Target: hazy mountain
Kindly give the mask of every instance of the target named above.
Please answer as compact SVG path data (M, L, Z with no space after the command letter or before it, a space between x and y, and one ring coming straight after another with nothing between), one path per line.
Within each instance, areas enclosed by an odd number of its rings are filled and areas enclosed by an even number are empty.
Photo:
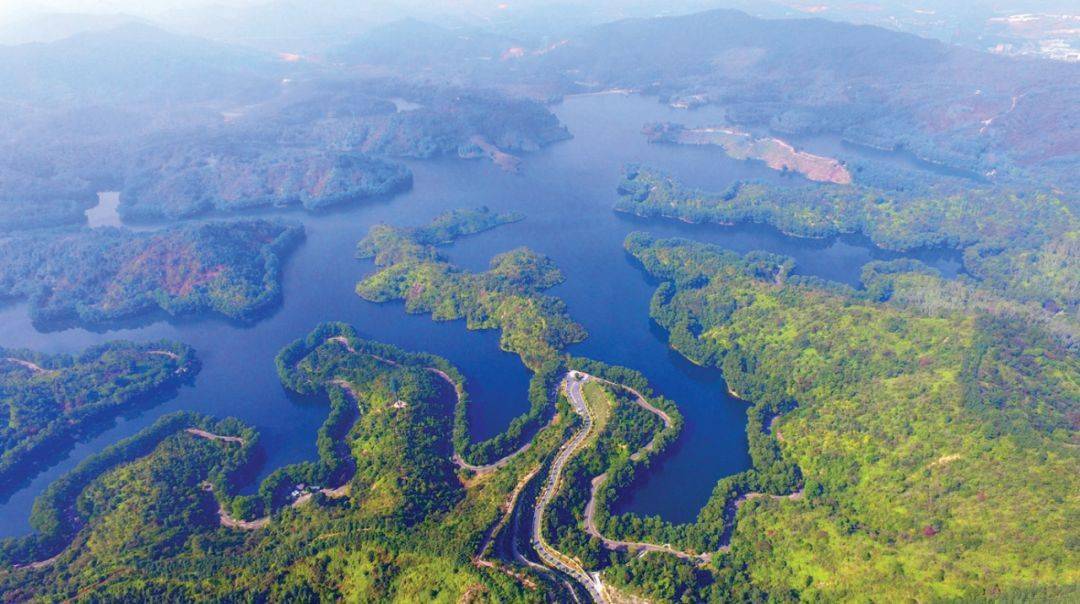
M76 98L118 101L185 100L243 95L275 85L276 75L284 66L273 57L190 36L174 34L142 23L129 23L110 29L81 33L55 42L26 44L0 48L0 98L54 103Z
M51 13L28 16L0 25L0 44L14 45L35 42L51 42L63 39L80 33L106 30L132 23L147 23L143 19L125 14L57 13Z
M415 78L480 84L540 96L614 88L638 89L682 105L709 103L727 106L731 121L796 134L834 133L857 143L889 149L903 147L926 159L971 171L1001 175L1050 160L1063 161L1080 153L1080 142L1065 125L1080 122L1074 100L1080 87L1080 64L1002 57L874 26L860 26L821 19L760 19L739 11L718 10L686 16L628 19L596 26L562 38L526 41L408 21L388 26L360 39L343 55L365 65L405 71Z
M497 60L520 44L515 39L479 29L449 28L414 19L403 19L374 29L331 53L332 58L346 63L406 66L415 66L433 59L437 61L441 58L458 63L463 62Z
M785 131L838 133L867 144L884 147L905 146L933 160L979 170L997 168L1006 156L1021 164L1080 154L1080 141L1061 125L1080 123L1080 110L1072 102L1080 89L1080 65L1032 59L1025 60L1000 57L876 27L859 26L816 19L757 19L737 11L713 11L685 17L627 20L595 27L535 58L546 72L560 72L567 80L594 86L619 86L651 90L665 96L698 95L710 102L728 104L739 121L760 123Z

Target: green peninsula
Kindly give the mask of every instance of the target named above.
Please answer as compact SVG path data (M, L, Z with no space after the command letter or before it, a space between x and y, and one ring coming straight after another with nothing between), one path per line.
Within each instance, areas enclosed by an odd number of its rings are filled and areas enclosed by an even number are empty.
M317 438L318 460L283 467L264 480L255 496L235 495L251 474L260 435L234 419L217 420L192 414L168 415L146 430L95 455L50 487L37 503L31 536L1 542L0 591L14 599L197 600L310 601L319 599L369 601L458 601L466 596L487 602L537 602L546 592L570 598L563 585L547 574L489 557L494 534L507 526L512 503L546 456L561 443L568 418L537 436L533 447L496 471L466 480L458 474L450 458L456 370L443 359L361 339L350 326L330 322L284 348L277 357L278 372L287 389L330 399L327 421Z
M340 152L266 144L235 138L196 143L173 142L140 152L126 172L119 210L124 219L149 219L186 217L213 211L235 211L267 206L282 207L299 205L310 211L355 200L399 192L412 186L412 174L405 166L358 153Z
M90 433L95 422L110 419L126 409L153 400L192 376L198 369L193 350L170 340L140 344L117 341L88 349L76 355L49 355L26 350L0 349L0 451L0 494L4 494L10 486L33 475L53 462L80 437Z
M1025 193L997 187L972 185L957 186L952 182L925 183L903 190L857 185L846 186L817 184L791 187L741 181L718 193L683 186L679 181L650 167L627 167L615 209L645 217L666 217L694 223L709 222L724 224L752 222L769 224L788 234L806 237L824 237L844 233L862 233L884 249L905 250L936 246L962 249L965 269L988 288L1010 298L1044 305L1051 315L1062 310L1076 318L1080 305L1080 220L1067 199L1050 191Z

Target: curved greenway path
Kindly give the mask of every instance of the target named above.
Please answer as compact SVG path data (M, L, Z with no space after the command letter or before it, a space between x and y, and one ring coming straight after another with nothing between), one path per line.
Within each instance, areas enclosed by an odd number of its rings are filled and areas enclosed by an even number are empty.
M593 419L586 406L581 387L587 376L578 372L571 371L564 380L563 385L573 408L583 419L583 427L560 447L552 463L548 477L541 489L534 510L532 544L544 563L571 577L585 587L593 601L603 604L609 602L598 574L590 574L573 558L563 554L547 543L543 533L543 517L545 512L561 485L563 471L567 462L582 448L593 430Z
M592 479L590 495L584 514L584 528L589 535L598 538L607 549L635 553L642 555L652 552L661 552L700 564L708 564L716 552L707 552L699 554L679 550L668 544L661 545L644 542L623 541L607 538L600 531L595 522L596 499L597 493L608 477L607 472ZM651 404L641 393L631 387L580 372L573 372L581 379L567 379L567 383L577 382L577 388L566 388L576 411L580 413L591 423L587 403L580 385L583 381L591 380L628 391L634 398L637 405L659 417L663 422L665 431L673 428L673 421L667 413ZM717 552L725 552L730 550L730 541L734 525L734 517L743 504L749 501L762 498L797 501L803 497L805 491L801 489L786 495L775 495L757 492L743 493L729 503L725 512L728 528L722 538L722 543ZM638 461L655 448L659 433L649 443L631 455L631 460ZM775 430L778 440L784 440L776 427L778 417L774 417L769 426L771 431Z
M452 460L457 467L481 475L491 473L509 464L513 459L529 450L533 444L531 440L515 451L489 464L477 465L467 462L458 451L453 452ZM426 370L438 376L450 385L454 391L456 399L455 405L461 405L461 385L453 379L450 375L436 367L428 366ZM326 340L335 342L343 346L351 353L358 355L358 351L353 348L345 336L334 336ZM401 364L391 359L372 354L368 355L381 362L394 366L399 366ZM548 426L556 422L556 418L554 416Z
M635 553L664 552L680 558L700 563L708 563L713 555L708 553L697 555L678 550L666 544L660 545L643 542L622 541L608 538L601 533L595 522L596 497L599 490L609 476L606 472L592 479L590 495L584 514L584 524L586 532L591 536L596 537L607 549ZM674 422L667 413L651 404L640 392L633 388L594 376L583 374L585 380L591 380L628 391L633 397L638 406L658 416L664 424L664 431L672 429ZM657 433L646 445L631 455L631 461L638 461L655 448L657 441L662 433ZM577 391L578 396L584 396L579 387ZM587 409L584 399L580 404Z
M240 530L256 530L267 526L272 518L270 514L251 520L245 520L233 517L219 501L217 511L220 526ZM185 432L196 437L210 440L244 445L245 441L242 437L232 436L223 436L195 428L185 428ZM332 499L344 497L350 493L349 483L351 477L344 480L342 485L335 488L322 488L318 492ZM295 508L304 505L313 499L313 493L305 493L294 500L290 505ZM213 492L213 485L209 482L203 482L201 486L206 492ZM341 385L348 394L354 395L347 383L341 384L336 379L333 383Z
M606 604L610 599L598 573L588 573L577 560L558 551L547 542L542 531L544 514L560 487L565 466L584 446L593 434L594 422L582 389L584 383L591 380L629 392L637 405L660 418L664 425L663 431L674 429L674 422L668 413L650 403L647 398L634 388L579 371L569 371L562 384L574 411L583 418L583 426L558 449L533 511L532 543L544 564L572 578L584 587L595 602ZM714 552L697 554L680 550L669 545L611 539L604 536L597 527L595 519L597 493L609 476L605 472L592 480L590 495L584 514L584 528L589 535L600 540L606 549L643 555L653 552L665 553L699 564L707 564L712 560ZM509 520L521 490L538 470L534 469L518 484L507 503L505 515L486 535L473 562L479 566L495 566L484 557L493 538ZM531 440L517 450L489 464L477 465L469 463L455 450L452 461L460 468L480 475L492 473L506 466L514 459L531 448ZM728 506L733 515L747 501L763 497L796 500L803 496L800 490L788 495L769 495L754 492L742 494ZM268 517L248 522L230 519L222 510L222 525L245 529L264 527ZM445 372L435 367L424 367L444 380L453 388L459 405L461 398L460 384ZM660 432L647 444L631 455L632 461L638 461L655 449ZM359 353L343 335L327 339L341 345L354 355ZM376 355L369 355L382 362L396 366L401 363ZM730 530L718 551L729 551ZM293 505L300 505L311 497L307 496L298 499ZM353 395L347 384L334 381ZM326 494L341 496L336 489ZM548 426L558 420L554 416Z

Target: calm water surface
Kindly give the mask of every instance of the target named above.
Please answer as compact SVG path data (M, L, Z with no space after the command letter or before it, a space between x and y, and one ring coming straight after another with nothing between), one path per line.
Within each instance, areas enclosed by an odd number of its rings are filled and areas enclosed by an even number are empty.
M111 191L113 192L102 192L98 193L98 203L93 207L85 211L88 226L92 228L111 226L112 227L120 227L122 224L118 211L120 196L119 192Z
M564 271L567 281L550 292L565 299L572 316L589 330L589 338L570 352L643 371L657 391L678 402L687 426L672 452L619 505L620 510L660 515L671 521L692 521L719 477L748 468L744 403L729 397L718 371L694 367L668 348L665 334L648 319L648 304L655 286L621 247L626 234L635 230L712 242L740 252L762 249L795 257L800 272L856 285L860 269L867 261L897 257L858 239L809 240L789 238L766 226L717 227L635 219L611 211L623 163L642 162L656 165L699 187L722 187L737 179L789 180L759 164L729 160L719 149L649 145L639 131L644 122L660 120L685 121L688 115L641 96L603 95L569 99L554 109L576 138L526 157L520 174L507 174L489 163L450 160L413 163L415 189L395 198L319 215L286 212L282 215L305 223L308 239L285 264L282 305L255 325L241 326L213 318L162 321L100 332L77 329L41 333L30 323L24 303L0 307L0 345L70 353L110 339L176 339L195 347L204 366L194 382L164 403L116 420L0 504L0 536L26 534L33 499L52 481L100 449L151 424L162 415L182 409L239 418L259 429L268 454L262 476L281 465L315 457L315 433L327 413L324 405L290 397L276 378L273 359L278 350L325 320L353 323L364 337L445 356L467 375L472 403L469 415L474 439L495 436L525 409L529 375L516 356L499 351L497 331L469 332L462 322L437 323L424 316L407 316L400 304L377 305L362 301L354 293L355 283L374 269L370 262L354 259L354 245L374 223L421 224L448 208L484 206L525 213L527 220L463 240L444 250L455 263L481 271L493 255L524 245L551 256ZM955 253L920 254L920 258L952 276L960 268ZM695 120L720 120L708 108L695 111Z

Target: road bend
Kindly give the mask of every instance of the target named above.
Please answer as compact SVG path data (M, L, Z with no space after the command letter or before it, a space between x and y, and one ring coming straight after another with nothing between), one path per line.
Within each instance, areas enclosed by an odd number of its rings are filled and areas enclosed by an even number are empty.
M543 515L559 489L566 464L583 446L593 430L593 419L587 407L582 390L582 385L589 377L583 374L572 370L564 380L563 385L574 411L583 418L583 426L567 441L559 449L552 463L550 471L537 499L534 511L532 545L545 564L571 577L585 588L595 603L608 604L599 575L591 574L584 570L578 561L558 551L547 542L543 534Z

